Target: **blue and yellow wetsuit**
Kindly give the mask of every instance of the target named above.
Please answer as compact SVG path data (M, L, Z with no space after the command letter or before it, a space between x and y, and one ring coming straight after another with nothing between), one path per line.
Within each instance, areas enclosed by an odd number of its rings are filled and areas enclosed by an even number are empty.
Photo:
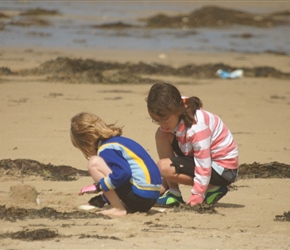
M161 174L155 162L142 146L130 139L122 136L116 136L102 142L97 151L98 156L102 157L112 171L108 176L100 180L101 185L103 190L106 191L120 187L126 183L130 182L132 185L132 191L140 197L157 199L159 197L161 184Z

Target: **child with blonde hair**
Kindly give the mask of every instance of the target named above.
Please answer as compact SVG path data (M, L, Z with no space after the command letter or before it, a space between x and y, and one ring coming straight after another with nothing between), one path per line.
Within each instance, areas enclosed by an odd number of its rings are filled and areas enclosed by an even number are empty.
M71 120L71 127L70 132L72 144L81 151L88 160L88 170L95 183L83 188L82 188L79 194L90 193L97 193L101 194L90 200L98 207L103 207L106 203L111 206L107 209L103 209L101 213L107 215L115 215L120 216L129 213L149 211L156 202L160 194L161 180L160 172L156 164L150 156L142 146L133 140L122 136L122 128L114 125L116 124L106 124L100 117L91 113L83 112L74 116Z

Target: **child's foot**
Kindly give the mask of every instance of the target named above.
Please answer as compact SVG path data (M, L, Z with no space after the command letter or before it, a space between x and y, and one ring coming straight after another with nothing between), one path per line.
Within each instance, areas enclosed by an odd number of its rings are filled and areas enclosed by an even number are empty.
M221 198L227 194L228 190L229 189L225 186L221 186L207 191L205 195L205 198L203 203L210 205L213 205L218 202Z
M182 198L181 194L179 195L174 194L169 191L162 195L164 196L159 197L156 203L155 204L156 207L172 207L179 206L181 204L185 204L185 203Z
M126 210L122 210L115 208L108 208L110 209L103 210L99 212L96 213L101 214L109 216L124 216L128 213L127 212Z

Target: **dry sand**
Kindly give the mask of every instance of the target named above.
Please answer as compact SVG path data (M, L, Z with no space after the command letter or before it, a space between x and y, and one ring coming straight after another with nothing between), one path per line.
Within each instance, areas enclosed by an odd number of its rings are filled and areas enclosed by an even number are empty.
M79 188L92 183L91 177L80 177L75 181L56 181L46 180L32 173L24 176L11 168L4 170L1 164L0 213L1 218L0 241L0 249L176 249L290 249L290 232L289 221L277 221L275 217L290 211L289 179L278 178L260 179L239 179L230 191L214 208L215 213L198 213L193 211L153 208L146 214L131 214L124 217L106 217L97 215L93 212L80 211L78 207L90 199L91 195L77 196ZM86 160L79 151L72 146L69 136L70 117L81 111L94 112L108 122L116 122L124 127L124 135L134 139L144 146L156 161L158 160L154 142L155 127L147 113L145 99L151 84L73 84L46 81L46 75L28 76L6 75L4 66L15 72L39 66L42 63L61 57L89 59L114 62L149 63L158 63L175 67L191 64L222 63L236 68L243 67L253 68L258 66L274 68L290 74L289 56L272 54L220 53L205 53L173 51L126 51L115 50L26 48L20 46L8 48L0 47L0 128L1 132L0 160L30 159L46 164L71 166L79 170L86 170ZM238 145L240 164L265 163L275 162L290 164L289 128L290 122L290 90L289 79L246 77L232 80L183 78L172 76L153 76L162 80L177 84L183 95L197 95L204 101L204 108L221 116L232 132ZM226 1L205 1L223 7L260 10L271 12L289 8L289 1L266 1L258 0L254 2ZM180 186L185 200L189 198L190 187ZM184 3L190 9L192 5L191 0ZM205 2L195 2L196 6L203 6ZM152 13L139 13L147 17ZM49 173L44 171L42 175L48 177ZM8 11L7 16L16 14Z
M290 249L290 227L289 222L274 221L274 217L290 210L289 179L246 179L235 182L237 189L231 191L214 207L218 214L200 214L188 211L176 212L171 209L161 210L155 207L147 214L131 214L125 217L109 218L101 217L82 219L73 218L65 219L44 218L11 221L1 220L0 235L10 232L38 229L49 229L57 231L60 236L52 239L28 241L2 237L0 245L0 249L240 249ZM0 159L32 159L45 164L66 165L79 169L86 170L86 160L79 151L72 146L69 136L70 118L78 112L87 111L96 113L106 121L124 125L124 135L133 138L144 146L156 161L158 159L154 142L154 133L157 125L152 124L146 109L145 99L151 84L135 85L128 84L116 85L47 83L44 76L12 76L0 75L0 128L1 132ZM205 109L220 115L233 133L238 145L240 164L245 163L250 164L254 162L267 163L275 161L290 164L289 128L290 120L290 89L289 80L270 78L245 78L232 80L212 79L203 80L187 79L191 84L177 84L183 95L197 95L203 100ZM234 67L271 66L288 73L290 64L289 57L270 54L205 54L174 51L168 52L165 59L161 59L158 52L146 51L124 51L64 50L35 48L31 49L19 48L0 48L0 67L7 67L14 71L36 67L41 63L59 56L117 62L154 62L179 66L190 63L198 64L223 62ZM87 195L80 198L77 194L81 187L92 182L91 177L81 177L76 181L67 182L59 181L45 181L38 177L12 178L8 176L1 176L0 205L14 206L9 199L14 186L29 185L37 189L40 205L27 202L16 202L20 208L40 208L49 207L61 212L70 212L78 210L78 206L85 203L91 196ZM183 198L188 200L190 187L182 186ZM173 77L160 77L160 79L173 83L181 79Z

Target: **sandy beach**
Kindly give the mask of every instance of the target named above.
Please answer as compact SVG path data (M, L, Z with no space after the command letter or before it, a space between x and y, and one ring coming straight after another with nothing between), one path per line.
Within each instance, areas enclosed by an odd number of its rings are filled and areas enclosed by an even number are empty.
M24 47L20 45L0 47L0 116L1 120L0 169L1 176L0 201L1 212L0 249L261 249L290 249L290 235L289 218L284 221L277 219L290 210L289 183L290 148L289 144L290 104L290 67L289 55L270 53L252 53L230 52L218 53L192 52L176 50L165 51L112 49ZM165 74L138 74L142 77L133 79L161 80L175 84L185 96L195 95L201 98L205 109L219 115L231 130L238 145L240 164L266 164L275 162L286 165L284 172L289 177L277 178L241 178L234 184L229 193L212 208L204 212L183 209L161 208L154 207L147 213L130 214L124 217L107 217L98 215L91 211L81 211L78 207L90 199L91 195L78 196L79 189L92 183L90 176L76 176L75 180L70 181L45 179L44 175L24 174L6 166L20 159L36 161L44 165L69 166L77 170L87 171L87 161L83 156L71 143L69 135L71 117L82 111L89 111L97 114L109 123L116 123L124 127L124 135L138 141L147 150L154 160L158 160L154 138L156 127L152 122L147 112L145 99L152 82L139 83L127 81L116 83L67 82L62 80L66 76L66 72L40 73L31 69L46 69L40 66L48 62L55 62L59 57L74 60L91 60L106 63L118 63L122 66L127 63L137 65L141 62L147 65L161 65L179 68L185 65L206 65L213 66L221 64L236 68L244 68L246 73L260 67L277 70L279 74L260 77L247 75L238 79L221 79L217 77L199 77ZM16 199L12 195L13 188L19 186L24 193L26 186L35 188L38 200L26 201L23 194ZM184 199L189 199L190 187L181 186ZM105 79L111 79L116 73L108 70L103 75ZM29 232L35 232L34 238L29 238Z

